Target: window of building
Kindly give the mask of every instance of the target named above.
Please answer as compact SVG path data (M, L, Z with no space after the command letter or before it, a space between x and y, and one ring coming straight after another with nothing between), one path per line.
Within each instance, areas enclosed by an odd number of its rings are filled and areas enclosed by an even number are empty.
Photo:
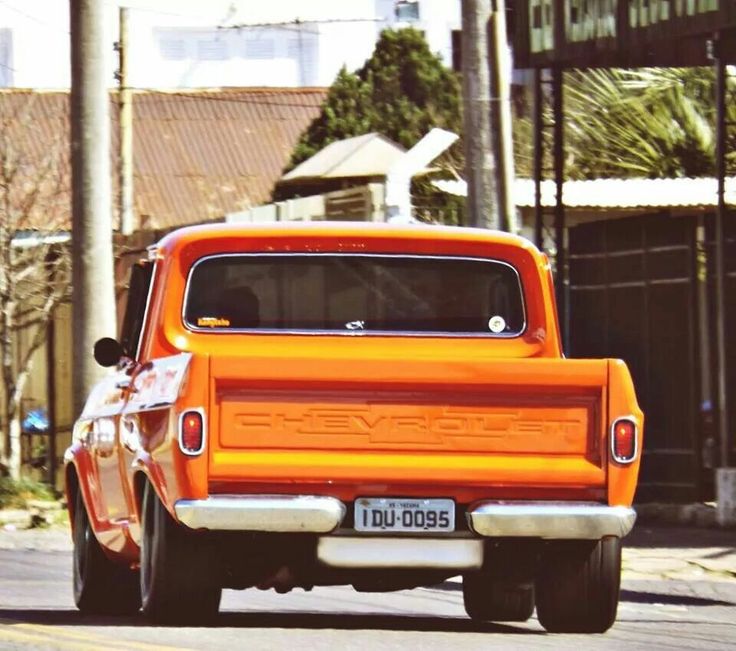
M245 43L245 57L249 59L273 59L275 56L275 44L273 38L269 38L254 36L250 36Z
M187 59L187 44L183 38L169 37L163 37L159 39L159 50L163 59L171 61L179 61Z
M202 38L197 43L197 58L202 61L209 61L224 60L228 58L228 45L222 38L217 37L213 38Z
M395 3L395 15L398 22L407 22L418 21L420 17L419 6L419 2L416 0L401 0Z
M0 31L0 87L9 87L13 85L14 79L12 37L12 30L8 28L2 28Z

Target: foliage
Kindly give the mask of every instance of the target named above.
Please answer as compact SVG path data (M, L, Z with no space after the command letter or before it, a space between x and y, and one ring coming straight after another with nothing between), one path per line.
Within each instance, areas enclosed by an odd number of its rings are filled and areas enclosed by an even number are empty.
M330 89L321 113L303 134L294 151L287 169L292 168L335 141L372 132L378 132L407 148L411 147L433 127L439 127L460 134L462 130L461 95L458 77L453 71L445 67L439 57L431 53L420 31L411 28L399 30L383 30L373 54L359 70L352 72L342 68ZM436 209L457 202L457 198L450 198L438 192L425 179L414 182L413 191L422 203ZM458 141L435 162L434 166L456 175L463 170L462 142Z
M599 70L572 74L568 78L565 90L568 107L568 143L570 154L568 165L571 176L580 178L625 176L656 177L705 176L714 174L714 143L713 76L711 70L690 69Z
M715 127L714 76L711 68L647 68L574 71L565 74L564 85L566 176L573 179L644 177L657 178L714 176ZM517 149L517 168L531 176L531 144L533 136L529 120L525 119L514 127L521 144ZM729 120L736 121L736 106L732 103L727 106ZM544 167L551 167L551 161L547 160Z
M2 477L0 480L0 508L24 508L29 501L37 500L40 501L55 501L56 497L52 489L49 485L40 482L27 479L14 480L8 477Z

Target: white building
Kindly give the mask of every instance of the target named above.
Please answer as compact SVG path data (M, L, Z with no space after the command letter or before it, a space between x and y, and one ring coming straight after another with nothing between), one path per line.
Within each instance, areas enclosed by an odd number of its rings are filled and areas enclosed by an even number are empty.
M441 55L448 66L452 64L452 32L460 30L460 0L273 0L265 3L254 0L103 0L110 86L115 86L114 75L118 60L113 48L118 36L118 7L129 6L129 85L139 88L177 88L243 86L329 86L342 65L354 71L370 56L381 29L411 25L424 32L431 50ZM0 7L0 87L39 88L67 88L70 84L69 0L4 0Z

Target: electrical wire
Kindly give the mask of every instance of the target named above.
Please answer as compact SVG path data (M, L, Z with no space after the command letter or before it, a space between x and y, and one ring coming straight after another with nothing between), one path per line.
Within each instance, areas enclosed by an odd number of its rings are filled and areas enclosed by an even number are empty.
M21 10L6 0L0 0L0 5L4 6L8 9L41 25L56 31L57 30L62 33L66 34L70 34L69 30L60 29L57 25Z

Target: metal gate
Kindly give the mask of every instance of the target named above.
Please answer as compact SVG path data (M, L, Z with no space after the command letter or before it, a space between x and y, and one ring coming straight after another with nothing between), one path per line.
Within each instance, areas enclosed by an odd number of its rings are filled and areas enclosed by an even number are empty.
M697 218L674 218L664 212L650 215L582 224L569 229L570 353L572 357L612 357L624 359L632 370L638 398L646 417L644 450L637 501L683 502L702 498L704 474L701 461L700 384L701 373L700 362L699 288L696 272L696 250Z

